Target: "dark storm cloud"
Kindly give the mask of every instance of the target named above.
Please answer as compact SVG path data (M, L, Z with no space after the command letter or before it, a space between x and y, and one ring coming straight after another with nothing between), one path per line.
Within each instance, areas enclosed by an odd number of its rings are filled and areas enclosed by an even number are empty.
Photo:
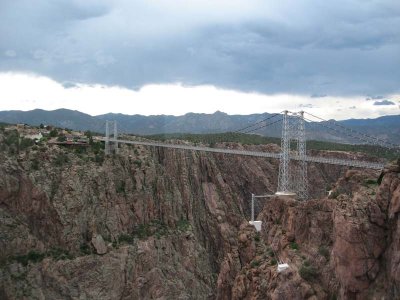
M378 106L394 105L395 105L395 103L391 101L387 100L384 100L380 101L375 101L373 104L373 105Z
M146 83L168 83L181 82L188 85L208 84L239 90L272 93L295 93L318 95L388 94L399 92L400 68L400 5L398 1L309 1L283 2L250 0L241 2L242 7L234 7L237 2L191 1L112 1L37 1L26 1L2 1L0 5L0 71L27 71L49 76L61 82L75 82L108 84L139 88Z

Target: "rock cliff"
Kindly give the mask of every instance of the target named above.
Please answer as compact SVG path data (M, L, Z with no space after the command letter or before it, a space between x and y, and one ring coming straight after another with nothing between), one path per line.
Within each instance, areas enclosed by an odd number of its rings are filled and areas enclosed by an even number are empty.
M122 146L120 154L103 158L91 153L52 146L32 146L16 153L3 146L0 155L0 299L329 299L335 297L346 299L361 299L377 297L399 297L400 279L399 230L400 190L399 167L395 165L386 169L377 184L378 173L314 165L310 165L311 190L314 200L303 202L279 198L257 201L256 206L259 220L263 220L263 230L259 234L247 223L250 213L250 193L271 193L276 190L278 164L275 160L165 149ZM276 265L278 261L288 262L290 269L277 274ZM272 145L246 147L259 150L278 150ZM334 188L330 198L324 196L327 186ZM244 147L232 144L223 146Z

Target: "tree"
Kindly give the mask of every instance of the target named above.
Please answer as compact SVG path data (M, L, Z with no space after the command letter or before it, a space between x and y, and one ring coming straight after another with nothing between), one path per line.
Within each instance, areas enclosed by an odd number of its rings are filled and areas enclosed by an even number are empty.
M58 135L58 133L57 128L56 130L55 128L51 130L49 134L51 138L52 137L57 137Z

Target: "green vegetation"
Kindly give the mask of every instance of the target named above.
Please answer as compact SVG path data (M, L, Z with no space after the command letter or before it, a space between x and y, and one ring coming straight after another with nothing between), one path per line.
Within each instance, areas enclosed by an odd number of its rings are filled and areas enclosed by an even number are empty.
M374 145L349 144L334 143L330 142L310 140L311 141L307 141L307 149L318 150L344 151L349 152L359 152L367 154L374 157L383 158L390 160L397 158L400 154L393 149L388 149L380 146Z
M10 257L10 261L15 261L25 266L30 262L35 263L37 263L41 261L45 258L47 257L51 257L56 260L59 260L72 259L73 257L68 251L63 249L57 248L53 248L48 251L43 253L35 250L31 250L25 255L19 255Z
M2 142L1 147L2 145L1 150L4 151L8 149L9 154L14 155L12 154L17 154L21 151L25 150L34 145L35 145L34 141L28 138L21 137L17 130L12 130L10 131L5 131L4 134L4 145Z
M251 267L254 268L259 266L260 265L260 261L256 260L253 260L251 263Z
M39 159L35 157L35 159L34 157L31 161L31 168L34 170L39 170L39 165L40 167L39 160Z
M167 234L168 233L168 229L167 225L163 222L159 220L152 220L150 223L146 224L141 224L137 226L134 230L133 235L141 239L143 239L153 235L157 237L158 238Z
M142 165L142 161L138 159L138 160L133 161L133 162L136 166L140 168Z
M191 225L189 221L184 219L180 219L177 223L177 225L176 226L179 231L184 232L185 232L191 229Z
M263 144L274 143L280 145L280 138L274 138L257 135L237 133L231 132L225 133L203 134L178 133L172 134L160 134L145 136L147 138L160 141L164 141L174 139L183 140L188 141L194 143L202 143L214 147L217 143L226 142L230 142L246 144L258 145Z
M64 260L69 259L67 260L73 259L73 257L67 250L59 248L51 248L46 254L46 256L52 257L53 259L58 260Z
M330 253L327 247L326 247L322 245L322 246L319 247L318 251L320 255L324 257L328 260L329 260L329 257Z
M206 134L174 133L176 134L160 134L144 136L149 139L160 141L165 141L174 139L181 140L185 140L196 144L200 143L214 147L218 143L229 142L253 145L268 144L270 143L280 145L282 139L273 137L269 137L253 134L248 134L229 132L224 133ZM328 142L323 141L309 140L307 143L307 150L328 150L335 151L358 152L364 153L374 157L383 158L391 160L395 159L399 157L399 153L394 150L392 150L375 145L347 144Z
M62 134L57 137L57 142L65 142L66 140L66 139L65 135Z
M267 249L267 253L270 257L274 257L275 255L274 251L270 248Z
M274 258L272 258L270 262L271 266L273 266L277 265L277 260Z
M133 244L134 238L132 235L128 234L122 234L118 236L118 243L122 243Z
M49 136L52 137L57 137L58 136L58 132L57 129L54 128L49 132Z
M295 242L291 242L289 246L290 246L290 248L294 250L298 250L299 248L298 244Z
M33 140L28 138L21 138L19 142L19 150L24 150L34 145L35 144Z
M125 192L125 181L124 181L121 180L117 182L115 186L116 189L116 193L121 194L125 194L126 190Z
M82 254L87 255L91 254L92 252L90 246L89 247L88 243L82 243L80 246L80 250Z
M364 186L369 187L374 187L378 186L378 180L372 179L366 179L363 183Z
M317 277L318 273L316 269L307 261L304 261L303 264L299 270L299 273L302 278L307 281L310 281Z
M60 167L69 162L69 159L66 153L62 152L61 152L59 153L58 153L53 161L54 165Z

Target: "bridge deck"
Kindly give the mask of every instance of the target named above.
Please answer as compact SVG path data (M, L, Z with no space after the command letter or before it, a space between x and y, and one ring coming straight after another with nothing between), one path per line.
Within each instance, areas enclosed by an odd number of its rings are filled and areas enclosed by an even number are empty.
M251 151L243 150L228 149L205 147L193 146L185 145L171 144L156 142L135 141L127 140L113 139L109 139L110 143L111 142L123 143L128 144L150 146L168 148L188 150L209 152L230 154L250 156L271 158L280 159L281 153ZM364 161L352 160L329 158L318 157L312 156L306 156L305 161L317 163L330 164L335 165L350 166L362 168L375 169L380 170L384 168L384 164L380 163L368 162ZM301 160L300 156L290 156L290 159L297 160ZM104 141L106 139L101 139Z

